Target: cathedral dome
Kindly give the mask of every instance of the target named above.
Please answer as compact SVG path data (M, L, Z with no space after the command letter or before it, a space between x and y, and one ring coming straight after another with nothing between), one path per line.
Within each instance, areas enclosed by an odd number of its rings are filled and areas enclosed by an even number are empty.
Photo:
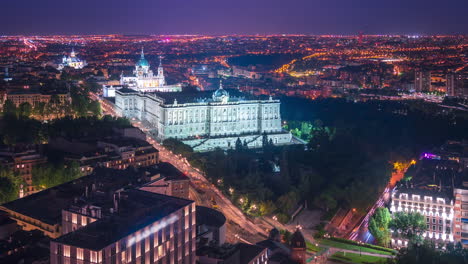
M224 97L228 97L229 95L227 91L221 88L217 90L216 90L213 95L214 98L218 99L222 99Z
M148 60L144 59L146 58L142 58L137 62L137 66L145 67L149 67L149 63Z
M144 52L143 47L141 51L141 56L139 61L137 62L136 66L139 67L139 66L144 67L149 67L149 63L147 59L146 60L144 56Z
M223 89L222 84L223 83L220 83L220 87L213 93L213 100L216 101L220 101L227 102L229 98L229 93L225 90Z

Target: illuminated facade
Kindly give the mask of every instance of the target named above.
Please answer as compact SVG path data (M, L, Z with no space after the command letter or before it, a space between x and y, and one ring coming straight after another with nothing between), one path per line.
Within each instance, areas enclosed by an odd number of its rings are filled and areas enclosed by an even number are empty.
M115 109L118 114L126 117L139 119L148 125L152 134L161 141L168 138L174 138L179 139L191 146L197 151L205 151L217 148L234 148L237 140L240 139L242 143L251 147L261 147L264 132L274 145L290 144L292 139L291 133L281 130L280 101L269 98L261 99L252 97L235 90L226 91L221 84L219 89L214 91L171 93L140 93L134 90L122 89L116 92L115 103Z
M133 75L127 76L121 75L120 84L122 85L141 92L153 92L157 91L162 92L178 92L182 91L182 87L180 84L172 85L167 85L165 78L164 73L163 67L160 58L160 63L157 71L157 75L154 75L153 71L150 69L150 65L147 59L145 58L143 49L142 48L140 60L136 63Z
M453 242L454 240L453 230L454 210L454 204L452 199L447 195L441 192L402 188L401 190L397 189L392 193L392 200L390 209L391 213L400 212L417 212L423 215L426 219L427 231L423 235L424 238L433 240L440 243ZM392 240L392 244L396 246L406 246L408 242L395 236Z
M58 64L57 70L62 70L66 67L70 67L76 69L81 69L87 66L87 62L84 60L82 60L76 56L74 49L73 48L69 56L64 56L62 59L62 63Z
M446 85L447 95L453 97L468 98L468 74L450 73L452 74L447 74L446 79Z
M468 248L468 182L464 182L463 186L454 189L455 199L455 204L454 209L455 213L454 228L454 236L456 241L461 242L464 248Z

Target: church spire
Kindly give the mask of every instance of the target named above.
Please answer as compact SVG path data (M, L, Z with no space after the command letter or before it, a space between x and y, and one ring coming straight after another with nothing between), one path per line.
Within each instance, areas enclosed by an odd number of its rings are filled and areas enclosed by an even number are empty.
M220 79L220 82L219 89L223 89L222 79Z
M144 59L144 49L142 46L141 53L141 59Z
M76 55L73 47L72 46L72 50L70 56L71 57L75 57Z

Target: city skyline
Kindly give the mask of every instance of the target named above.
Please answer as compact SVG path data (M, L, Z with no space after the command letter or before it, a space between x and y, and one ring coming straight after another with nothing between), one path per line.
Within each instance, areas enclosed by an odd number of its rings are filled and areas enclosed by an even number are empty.
M448 0L442 5L434 0L426 1L381 1L377 3L369 0L362 1L357 5L349 1L338 0L332 1L314 1L296 0L289 2L287 6L280 0L269 1L261 0L253 2L245 0L221 3L211 0L192 2L176 1L166 2L142 0L129 4L122 0L92 2L88 0L77 2L50 0L40 1L22 0L3 3L4 14L0 19L0 34L8 35L55 34L206 34L210 35L229 34L325 34L352 35L361 32L365 34L467 34L468 22L464 19L464 14L468 7L468 3L460 0Z

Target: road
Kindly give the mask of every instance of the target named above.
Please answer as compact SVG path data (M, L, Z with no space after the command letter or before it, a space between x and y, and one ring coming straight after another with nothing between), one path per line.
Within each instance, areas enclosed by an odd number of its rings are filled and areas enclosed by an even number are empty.
M369 243L373 242L373 238L372 236L368 230L368 226L370 218L374 213L377 208L382 207L385 205L385 199L388 194L389 196L389 193L391 189L390 187L386 187L384 191L376 202L361 221L353 230L350 234L348 238L352 240L366 242L364 243Z

